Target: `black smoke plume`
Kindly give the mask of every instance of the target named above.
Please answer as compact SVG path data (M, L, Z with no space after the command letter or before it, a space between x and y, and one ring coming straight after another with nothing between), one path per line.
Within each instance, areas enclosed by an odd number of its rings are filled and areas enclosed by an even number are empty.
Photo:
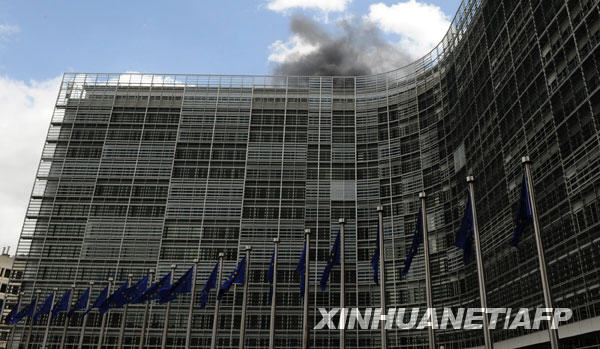
M274 73L280 75L337 76L357 76L383 72L398 68L411 62L409 55L384 39L381 32L375 25L356 18L339 20L336 24L340 30L336 34L328 32L317 22L304 16L296 15L291 18L290 25L291 32L303 41L319 48L308 54L289 58L286 62L277 64L274 68Z

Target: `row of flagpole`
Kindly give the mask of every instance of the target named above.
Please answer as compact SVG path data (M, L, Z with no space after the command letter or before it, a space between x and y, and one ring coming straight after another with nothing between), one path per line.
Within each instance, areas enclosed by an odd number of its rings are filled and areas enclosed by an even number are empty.
M51 318L50 311L55 318L58 312L67 311L69 318L74 311L87 309L84 314L78 348L82 348L88 312L97 307L102 318L97 348L102 348L106 321L105 312L111 309L111 298L121 296L127 299L122 304L117 301L113 308L124 307L119 331L118 346L122 345L128 304L146 302L139 347L143 349L149 309L149 301L158 299L161 304L166 302L161 348L166 349L170 303L179 293L191 293L187 322L185 348L190 347L197 270L199 262L196 258L194 264L177 282L172 283L176 265L171 265L171 272L147 288L148 282L152 283L153 272L132 286L132 276L114 293L109 297L113 280L109 277L108 284L91 306L89 298L93 281L75 305L70 306L70 297L75 285L52 307L57 289L38 307L39 291L31 304L19 311L21 296L9 316L9 322L14 324L27 316L31 317L26 342L26 349L30 341L33 324L41 315L49 314L42 346L46 345ZM552 309L552 302L549 288L539 223L535 203L529 157L522 157L524 169L520 196L511 245L517 245L525 228L533 224L545 306ZM210 290L220 285L216 297L212 329L211 348L216 348L218 320L221 298L232 284L243 284L242 319L240 328L239 349L244 347L248 285L247 280L250 262L251 246L245 246L245 254L229 277L222 284L223 253L219 253L217 262L202 291L200 309L205 307ZM455 245L463 250L463 259L466 265L470 261L472 244L474 244L481 308L487 308L484 272L475 199L474 177L470 176L466 180L468 184L468 193L465 211L456 239ZM408 273L413 258L417 253L419 244L423 243L425 264L426 302L428 308L433 310L426 199L425 192L419 193L420 207L412 243L404 263L403 276ZM344 217L338 221L340 227L321 278L320 287L325 290L331 269L336 265L340 265L340 318L345 319L345 304ZM309 337L308 318L308 306L310 247L310 229L305 229L304 247L296 271L300 277L300 289L303 301L302 348L308 348ZM383 219L383 207L378 205L378 224L376 246L371 263L374 270L374 282L380 285L380 305L382 318L386 318ZM279 238L275 238L273 253L267 276L270 285L269 298L271 317L269 331L269 348L275 348L275 322L277 287L277 267ZM483 327L485 347L489 349L493 348L487 316L483 316ZM548 326L551 349L558 349L558 331ZM429 325L428 330L429 348L436 348L434 329ZM381 333L381 348L387 348L385 326L380 327ZM340 321L340 348L344 348L345 342L343 326L344 321ZM65 319L61 344L63 349L69 320ZM132 288L135 292L133 299Z
M76 311L84 310L82 323L78 346L79 349L83 347L88 314L91 310L97 308L101 317L100 333L98 338L97 349L102 348L104 344L105 330L107 317L105 315L110 309L123 308L118 338L117 347L122 347L128 304L146 302L142 329L140 337L139 348L143 348L145 344L145 334L148 321L149 301L158 299L160 303L167 303L165 311L165 318L161 347L166 348L167 341L170 304L172 300L176 299L178 294L192 293L189 307L188 322L186 332L186 348L190 348L191 338L191 322L193 314L195 283L195 274L198 264L198 260L194 260L194 264L177 282L173 283L173 276L176 265L171 265L171 271L160 280L147 287L153 271L135 285L131 286L132 274L128 275L127 281L116 291L109 296L114 278L108 278L107 286L102 290L94 302L90 306L90 296L94 283L90 281L90 286L85 290L75 304L71 305L71 296L74 286L68 290L59 300L55 302L57 288L53 289L51 294L39 305L40 293L38 289L31 303L23 308L19 307L23 293L19 293L19 297L16 304L8 315L5 321L13 326L8 344L12 344L17 323L26 317L30 318L25 344L25 348L29 347L31 340L33 326L42 315L48 315L41 348L46 348L51 321L61 312L67 312L61 338L60 348L64 348L69 320ZM244 296L243 315L247 301L247 283L243 282L248 271L249 252L251 248L246 246L246 256L228 279L229 283L226 288L222 285L217 295L217 305L225 292L229 290L231 284L244 284ZM213 327L213 347L216 347L216 327ZM219 272L222 268L223 253L219 253ZM207 292L203 297L203 308L208 296ZM237 274L242 264L245 266L242 273ZM243 348L243 334L240 340L240 348ZM207 289L216 288L216 282ZM242 278L241 283L237 279L238 275Z
M48 314L48 318L42 348L45 346L51 321L61 312L67 312L61 342L64 346L69 319L75 311L84 310L83 319L79 341L79 348L82 348L88 313L93 309L98 309L101 317L101 322L97 345L98 349L103 348L107 318L104 314L111 309L123 308L117 346L120 347L123 341L128 304L146 302L146 306L139 347L143 347L144 335L148 314L148 301L158 299L160 303L166 303L161 348L166 349L170 308L170 303L179 293L192 293L189 309L186 333L186 349L190 345L192 314L193 315L195 283L198 261L196 258L194 265L174 284L173 279L176 264L171 265L171 271L159 281L147 287L151 275L144 277L134 285L131 285L133 275L129 274L127 279L112 295L113 278L108 278L107 286L102 290L90 307L90 296L93 285L93 281L72 308L70 298L73 288L67 290L58 302L54 302L57 289L53 289L52 293L38 307L39 289L32 303L20 310L18 303L6 320L14 325L27 316L31 318L26 339L26 347L29 347L33 326L40 316ZM245 280L248 274L251 246L246 246L245 255L225 282L221 284L223 253L219 253L219 259L203 290L201 309L205 306L208 292L221 283L216 299L211 342L211 348L216 348L216 338L220 300L232 284L243 284L243 295L239 347L244 348L248 284ZM310 229L305 229L306 238L303 252L297 270L301 279L301 290L304 299L303 312L303 346L308 348L308 271L310 259ZM329 261L321 278L321 289L325 290L331 269L336 265L340 265L342 294L340 298L343 310L344 299L343 294L344 287L344 218L339 218L340 229L330 255ZM277 246L280 239L274 239L275 247L269 272L271 285L270 294L271 312L275 313L276 281ZM275 316L272 316L270 328L270 347L274 347L274 326ZM340 347L344 347L343 330L340 334ZM218 270L218 283L215 277Z
M530 158L526 156L521 159L524 168L519 201L511 245L516 247L524 231L529 225L533 225L538 258L538 263L542 284L545 308L553 309L552 300L547 273L538 215L536 209ZM484 271L476 209L474 180L474 176L468 176L466 180L468 184L468 196L464 215L456 239L455 245L463 250L463 260L466 264L470 261L472 244L474 243L481 308L486 310L487 306ZM429 246L426 207L426 194L422 191L419 195L421 203L420 210L413 239L413 244L406 259L403 274L407 273L413 258L416 253L418 244L422 241L424 246L426 289L426 300L428 308L433 308L429 254ZM493 347L487 315L484 314L482 327L484 334L485 349L492 349ZM549 325L548 330L551 349L559 349L558 329ZM436 348L434 331L433 326L428 326L428 332L429 348ZM381 339L385 342L383 335Z

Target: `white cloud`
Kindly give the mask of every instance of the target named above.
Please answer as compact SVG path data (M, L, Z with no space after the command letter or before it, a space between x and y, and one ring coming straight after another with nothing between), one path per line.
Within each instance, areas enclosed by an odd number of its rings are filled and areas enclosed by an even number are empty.
M276 41L269 46L270 53L268 60L275 63L281 63L298 60L301 57L317 50L318 46L308 42L297 35L293 35L288 41L284 42L281 40Z
M314 9L322 11L327 13L330 12L338 12L345 11L346 7L353 0L270 0L267 5L270 10L278 12L283 12L287 10L295 8L305 9Z
M0 39L5 40L12 36L20 31L19 27L15 25L4 24L0 24Z
M43 81L34 81L26 82L5 77L0 77L0 203L0 246L12 246L11 252L15 251L32 187L38 163L61 80L59 77Z
M400 35L400 40L399 45L405 50L414 58L420 57L437 45L441 40L449 28L450 22L448 16L437 6L413 0L403 2L399 2L393 5L389 6L383 3L372 4L369 8L369 12L366 19L376 24L385 32Z

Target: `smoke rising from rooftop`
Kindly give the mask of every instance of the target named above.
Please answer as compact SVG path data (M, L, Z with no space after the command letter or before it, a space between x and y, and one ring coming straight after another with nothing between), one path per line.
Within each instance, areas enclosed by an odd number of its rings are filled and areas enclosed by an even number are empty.
M385 72L406 65L412 61L408 53L403 51L398 47L388 42L383 38L380 30L372 23L356 18L340 20L336 23L340 31L336 33L329 32L314 20L301 15L291 17L290 28L296 45L305 48L289 52L284 59L280 59L274 68L274 73L283 75L336 76L357 76Z

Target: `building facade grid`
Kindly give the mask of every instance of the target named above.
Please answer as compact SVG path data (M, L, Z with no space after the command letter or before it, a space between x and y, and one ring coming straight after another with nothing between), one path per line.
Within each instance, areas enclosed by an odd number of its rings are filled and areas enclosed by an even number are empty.
M317 290L318 281L338 229L337 218L346 218L346 305L363 307L379 305L379 289L372 282L370 259L375 244L378 204L384 207L387 305L391 307L425 307L424 263L422 253L415 259L409 275L400 276L416 220L419 191L426 190L435 307L479 307L475 264L465 266L453 240L466 202L466 175L474 174L489 307L537 307L543 302L532 233L526 234L518 249L508 248L521 177L521 155L533 158L534 183L555 306L574 309L573 322L600 317L600 80L600 8L594 0L513 0L499 1L464 0L442 42L427 55L407 66L385 74L353 77L243 76L65 73L34 183L14 266L24 271L22 281L25 301L32 298L34 290L68 289L75 281L77 297L92 279L96 284L92 297L97 296L109 276L122 283L131 272L137 279L153 268L163 276L175 262L177 278L199 257L198 284L206 280L220 251L225 253L224 271L234 268L246 245L252 245L246 343L248 349L268 346L269 314L266 275L275 236L281 237L276 325L276 347L300 347L302 315L295 266L301 253L305 227L312 230L310 307L311 327L321 319L317 307L333 308L339 304L339 271L334 270L327 292ZM242 290L238 287L224 297L219 320L218 347L237 347ZM173 303L169 321L169 347L184 347L188 295ZM205 309L194 311L192 344L197 347L209 346L214 298ZM438 342L447 348L472 347L483 344L481 332L448 330L436 332ZM387 330L389 347L427 347L426 331ZM165 307L152 304L145 346L159 347ZM144 307L131 306L127 314L125 346L132 347L138 342ZM379 331L346 331L347 346L380 348ZM327 348L340 344L337 330L311 331L311 348ZM110 311L105 346L116 347L122 311ZM96 343L101 322L97 312L90 313L84 343ZM63 314L52 322L49 343L55 347L61 340ZM493 330L494 342L529 334L528 330ZM77 344L81 318L71 318L67 345ZM34 326L32 343L41 343L44 326ZM15 334L19 340L26 336L26 327L19 326Z

